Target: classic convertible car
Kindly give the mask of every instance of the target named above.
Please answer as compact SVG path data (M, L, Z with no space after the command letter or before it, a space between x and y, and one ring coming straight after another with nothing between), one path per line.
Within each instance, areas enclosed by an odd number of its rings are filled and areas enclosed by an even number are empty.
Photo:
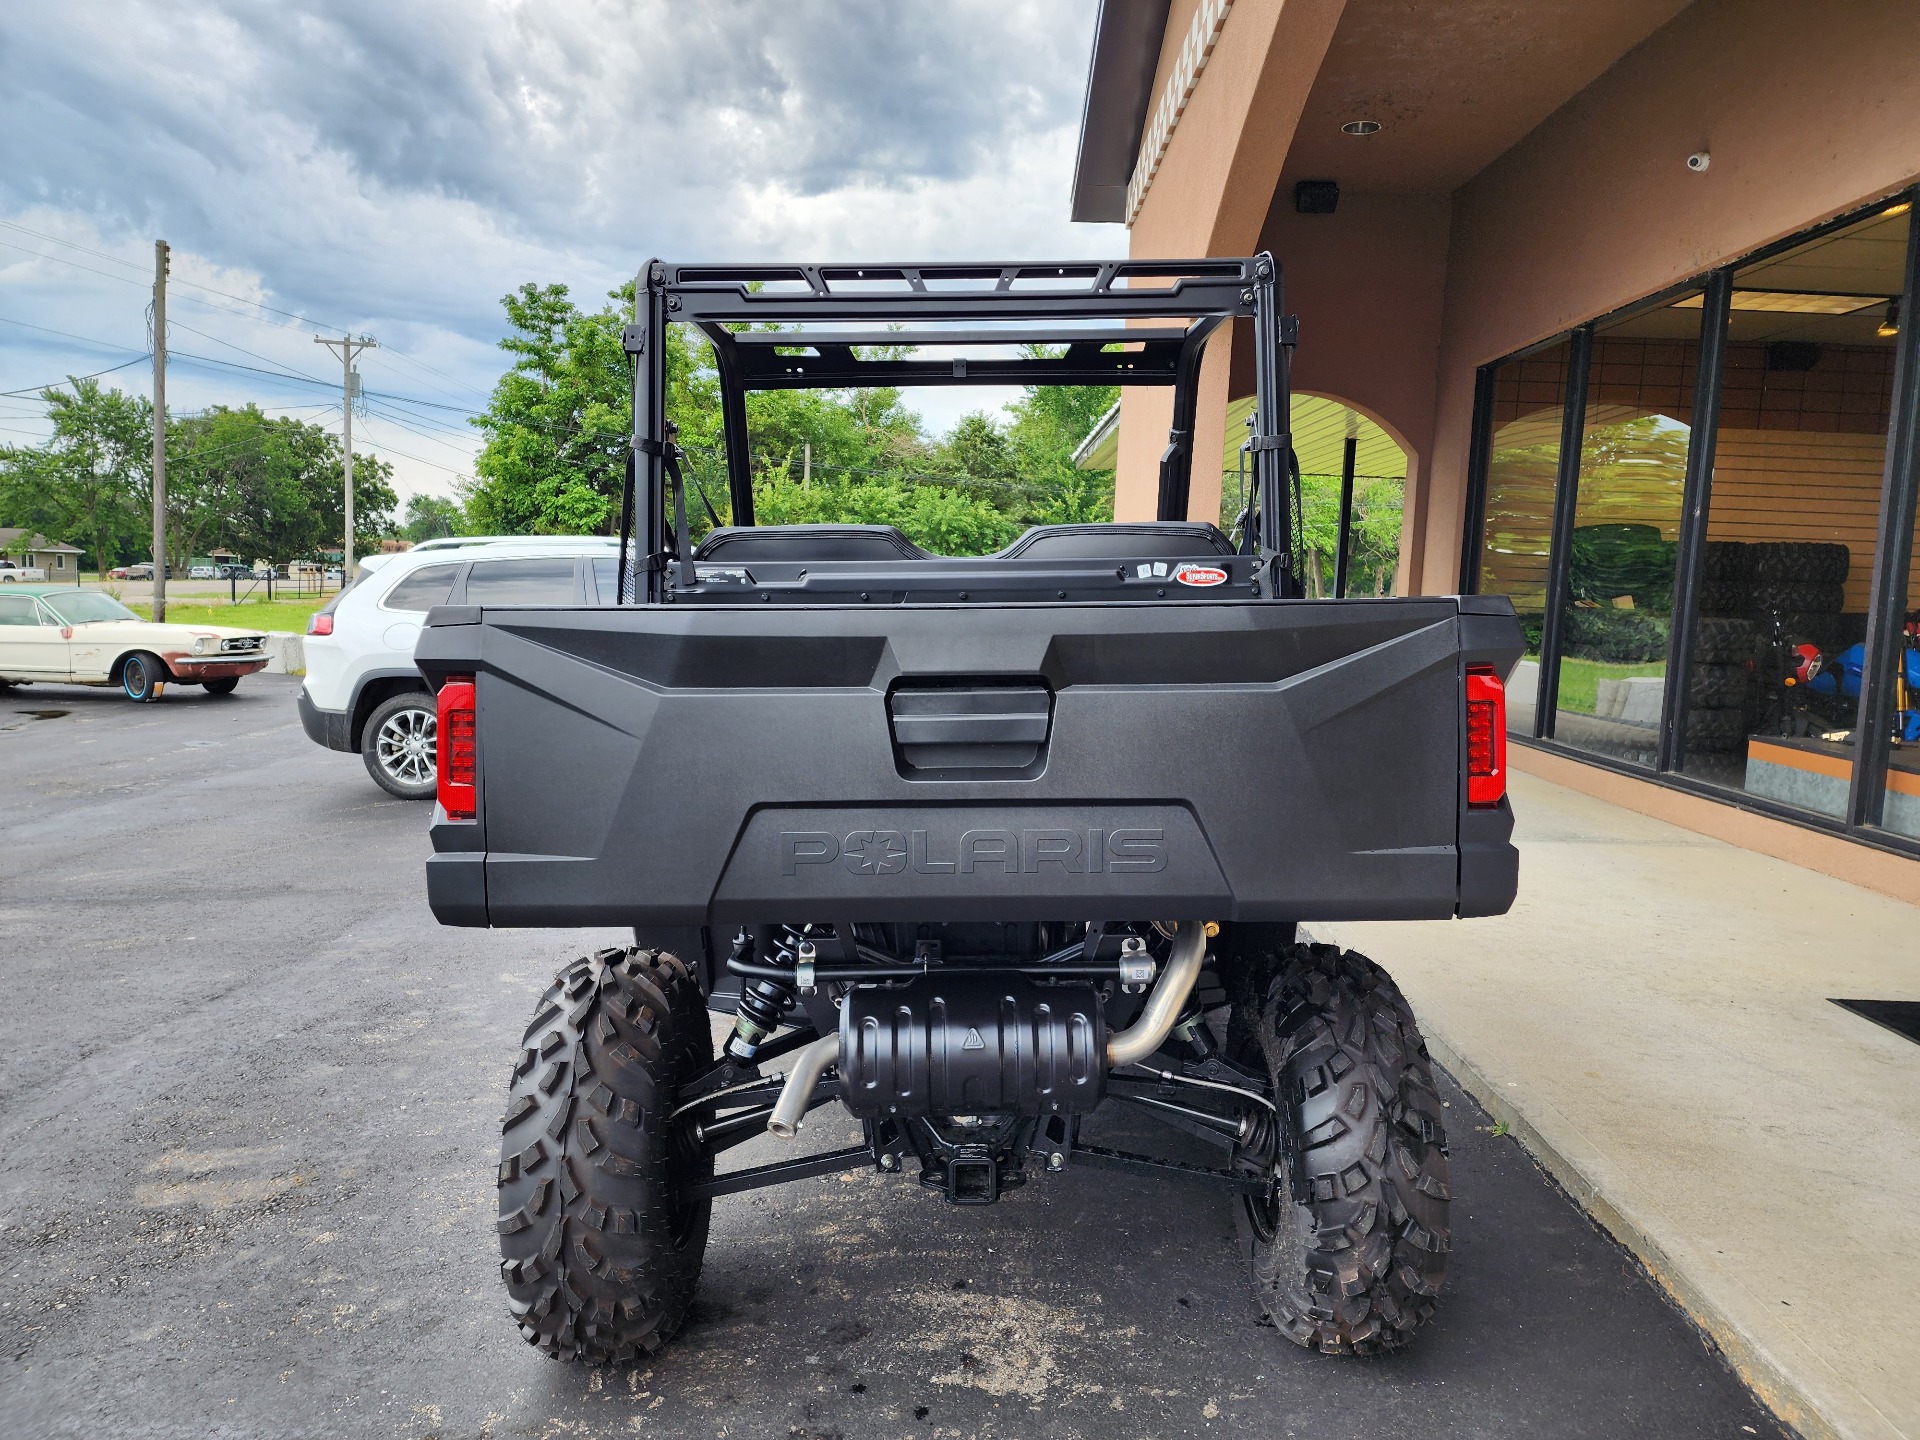
M263 669L268 663L264 634L231 628L146 621L111 596L96 591L36 586L0 595L0 687L17 683L48 682L121 687L129 699L139 702L155 700L166 683L197 684L215 696L232 693L241 677Z

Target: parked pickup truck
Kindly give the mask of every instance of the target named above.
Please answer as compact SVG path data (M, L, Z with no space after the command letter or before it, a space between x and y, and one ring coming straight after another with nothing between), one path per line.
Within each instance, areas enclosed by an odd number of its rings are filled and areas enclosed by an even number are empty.
M715 1198L850 1167L905 1174L953 1204L990 1204L1047 1175L1092 1165L1215 1187L1232 1201L1260 1301L1282 1335L1322 1352L1366 1352L1402 1344L1433 1310L1449 1243L1446 1136L1425 1046L1410 1008L1383 970L1357 954L1295 942L1300 921L1463 918L1505 912L1518 883L1505 784L1504 680L1523 652L1511 604L1491 596L1304 600L1287 416L1292 323L1281 314L1279 268L1264 254L1250 259L1057 265L647 266L625 347L635 363L633 458L613 605L444 604L430 611L413 657L437 696L437 797L426 891L443 923L473 926L632 926L634 946L597 951L563 970L538 1003L510 1082L498 1183L503 1277L522 1334L550 1354L627 1361L672 1337L697 1286ZM1036 526L991 556L935 556L887 525L757 525L746 453L746 390L959 384L1165 385L1174 411L1153 520ZM1187 517L1199 362L1206 338L1230 320L1253 331L1252 499L1233 536ZM732 520L694 544L663 372L667 323L695 325L713 346L726 426ZM788 1140L829 1103L860 1122L861 1143L726 1171L724 1153L762 1134ZM1111 1147L1085 1128L1105 1105L1168 1125L1213 1161ZM716 1056L707 1012L733 1017Z

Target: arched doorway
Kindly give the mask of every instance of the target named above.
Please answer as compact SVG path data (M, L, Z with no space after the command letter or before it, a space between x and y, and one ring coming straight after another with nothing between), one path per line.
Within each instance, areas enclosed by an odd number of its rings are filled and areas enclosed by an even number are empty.
M1338 531L1338 511L1348 438L1355 442L1353 547L1350 557L1349 594L1392 594L1400 565L1405 488L1409 469L1409 454L1398 439L1373 418L1331 397L1296 392L1291 398L1290 429L1302 472L1302 497L1307 543L1306 581L1309 595L1332 595ZM1231 533L1245 507L1246 474L1251 472L1241 452L1255 401L1250 397L1231 402L1226 412L1219 524Z

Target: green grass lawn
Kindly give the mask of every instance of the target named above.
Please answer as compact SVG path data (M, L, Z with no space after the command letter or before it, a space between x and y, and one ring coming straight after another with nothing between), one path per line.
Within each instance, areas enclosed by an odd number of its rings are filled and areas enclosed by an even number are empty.
M223 600L207 602L196 596L193 602L169 600L166 619L172 623L204 624L254 630L304 633L309 617L326 602L317 596L285 601L243 601L236 604ZM151 618L151 605L127 601L128 607L145 618Z
M1666 671L1664 661L1658 661L1629 664L1598 662L1567 657L1562 659L1559 684L1558 709L1594 714L1597 701L1597 685L1600 680L1660 676Z

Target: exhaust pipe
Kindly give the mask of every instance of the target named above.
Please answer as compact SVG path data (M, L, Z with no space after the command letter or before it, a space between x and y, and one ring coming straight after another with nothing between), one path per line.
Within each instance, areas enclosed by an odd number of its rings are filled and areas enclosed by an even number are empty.
M1205 952L1206 930L1202 922L1186 921L1170 926L1174 943L1171 956L1135 1024L1108 1037L1106 1057L1109 1068L1138 1063L1157 1051L1171 1032L1199 976ZM789 1141L797 1136L825 1070L841 1060L841 1036L837 1033L817 1039L798 1053L766 1126L768 1133Z
M1107 1057L1110 1068L1140 1062L1157 1051L1174 1026L1199 976L1205 951L1206 931L1203 922L1187 921L1174 926L1173 947L1167 966L1134 1025L1108 1036Z
M841 1038L837 1032L812 1042L799 1052L767 1124L768 1133L790 1141L798 1134L824 1071L839 1060Z

